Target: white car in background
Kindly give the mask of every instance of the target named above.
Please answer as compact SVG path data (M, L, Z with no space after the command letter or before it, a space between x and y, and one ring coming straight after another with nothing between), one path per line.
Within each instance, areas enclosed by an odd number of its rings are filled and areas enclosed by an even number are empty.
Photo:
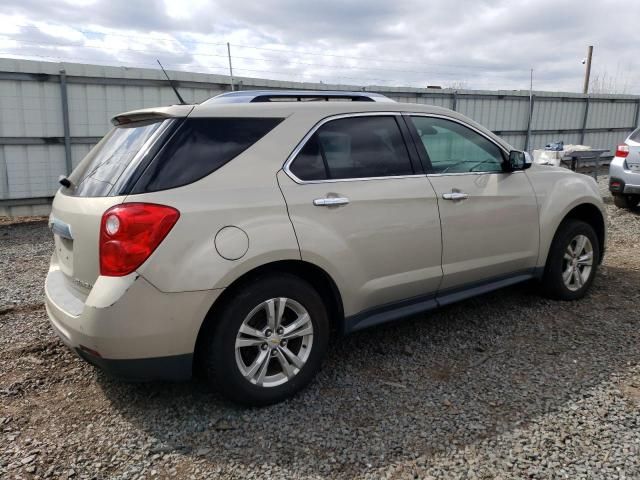
M625 140L624 144L618 145L615 156L610 165L609 170L609 188L613 196L615 205L621 208L632 208L637 207L640 202L640 128L638 128Z

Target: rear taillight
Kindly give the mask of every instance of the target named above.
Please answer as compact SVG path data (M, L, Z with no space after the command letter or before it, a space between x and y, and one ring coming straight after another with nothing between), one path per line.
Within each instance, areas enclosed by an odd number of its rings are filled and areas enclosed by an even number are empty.
M619 146L618 144L616 151L615 156L618 157L624 158L628 156L629 152L629 146L625 144L620 144Z
M171 207L161 205L144 203L126 203L109 208L102 216L99 242L100 268L100 274L106 276L123 276L132 273L146 260L162 241L176 223L180 215L179 211Z

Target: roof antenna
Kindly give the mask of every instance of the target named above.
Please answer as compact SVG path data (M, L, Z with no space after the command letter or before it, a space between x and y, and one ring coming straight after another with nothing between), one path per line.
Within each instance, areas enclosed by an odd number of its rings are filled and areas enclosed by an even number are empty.
M158 59L157 58L157 62L162 70L168 81L171 87L175 93L181 105L186 105L186 103L180 94L173 82L170 78L162 65Z

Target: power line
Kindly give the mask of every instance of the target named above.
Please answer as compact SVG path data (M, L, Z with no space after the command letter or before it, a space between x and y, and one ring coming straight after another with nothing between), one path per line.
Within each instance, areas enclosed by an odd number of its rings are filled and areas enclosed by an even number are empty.
M83 61L93 63L99 62L101 64L110 61L83 57L64 58L58 55L24 54L18 54L11 52L0 51L0 55L9 55L20 58L31 57L46 59L54 59L60 62L64 62ZM304 79L303 75L290 72L243 68L234 67L234 70L239 71L269 75L280 75L297 78ZM195 67L199 66L221 71L228 72L228 67L216 65L203 64L165 63L168 67L179 67L178 71L186 71L181 67ZM359 81L370 81L391 82L400 83L399 81L390 79L374 78L355 77L339 75L335 78ZM152 62L130 62L114 59L111 63L104 66L114 66L113 63L117 63L134 67L147 66L156 67L156 64Z
M286 49L277 49L266 47L262 47L238 44L231 44L235 47L246 48L284 53L290 53L302 55L314 55L318 56L342 58L360 60L374 61L382 63L401 63L415 65L429 65L449 67L480 69L486 69L486 66L476 65L448 64L426 63L417 63L414 61L409 61L397 60L374 57L353 56L332 54L301 51Z
M309 62L305 62L287 59L285 63L296 65L301 65L326 68L337 70L343 70L382 71L387 72L390 68L372 67L362 67L350 65L328 64ZM65 48L81 48L96 49L102 51L109 51L108 48L95 45L88 45L55 43L51 42L46 44L34 41L13 38L5 34L0 34L0 36L6 37L15 42L31 44L41 48L46 48L51 46L55 46ZM228 55L208 53L177 52L148 49L120 48L119 51L129 51L147 54L172 54L170 55L188 54L194 57L208 57L227 58ZM392 69L396 73L406 73L430 76L446 76L455 77L459 76L461 72L413 70ZM233 55L234 59L248 60L258 62L263 62L282 63L282 60L271 57L252 57ZM376 78L367 79L379 81L384 79ZM506 72L492 72L495 74L502 74ZM184 63L181 65L190 65L193 63ZM216 64L216 68L220 67Z
M231 47L234 47L275 52L301 56L302 55L339 58L371 61L381 63L388 63L426 66L430 65L434 66L459 68L468 69L480 69L485 70L500 65L494 65L490 66L480 65L436 63L429 63L367 56L342 55L290 49L285 49L242 44L230 43ZM67 25L58 25L72 29L83 34L121 37L130 39L135 38L147 41L152 40L169 41L177 43L181 46L185 44L205 45L218 46L222 47L226 46L226 42L208 42L200 40L192 40L173 37L169 38L149 36L142 36L114 33L83 29L71 27ZM14 26L32 28L38 28L34 25L14 24Z

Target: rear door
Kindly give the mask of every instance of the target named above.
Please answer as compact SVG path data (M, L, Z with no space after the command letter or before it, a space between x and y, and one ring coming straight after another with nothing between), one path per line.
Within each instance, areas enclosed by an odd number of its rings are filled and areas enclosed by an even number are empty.
M502 164L507 155L502 148L482 133L456 120L426 115L411 115L411 120L415 128L416 139L430 165L428 177L437 195L441 217L443 245L443 277L440 289L442 294L458 289L470 287L508 277L531 274L537 261L539 240L538 208L535 193L524 171L504 173Z
M405 299L424 300L434 296L441 279L441 240L436 195L420 168L414 151L410 152L405 141L409 134L399 114L354 114L327 120L310 133L278 176L279 181L300 246L302 259L323 267L338 284L342 293L346 317L364 310Z

